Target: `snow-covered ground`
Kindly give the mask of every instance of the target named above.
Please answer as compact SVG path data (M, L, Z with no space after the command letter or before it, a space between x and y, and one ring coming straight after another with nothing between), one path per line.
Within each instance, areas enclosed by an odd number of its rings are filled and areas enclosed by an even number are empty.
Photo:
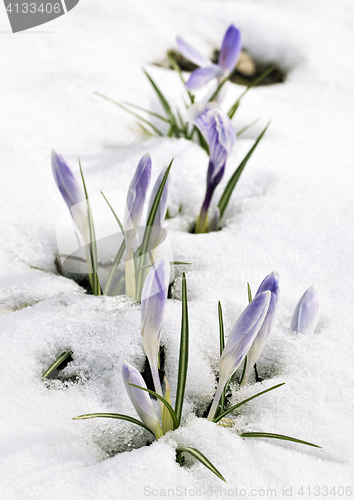
M31 31L12 36L4 8L0 13L1 113L0 320L1 337L0 380L1 421L0 430L1 470L0 497L4 499L132 499L180 496L264 498L322 498L351 495L353 463L353 290L354 213L353 208L353 78L354 6L351 0L262 0L207 1L203 0L132 0L125 2L82 0L69 14ZM141 344L139 307L126 297L110 298L88 296L75 282L57 275L54 263L56 251L55 223L66 208L52 178L49 152L54 147L74 164L80 155L90 195L113 191L112 204L122 215L127 187L138 159L149 150L153 163L153 178L174 157L170 206L173 213L183 202L183 213L167 224L175 259L193 263L187 274L190 322L190 358L184 426L149 445L147 433L125 422L103 419L72 421L79 414L106 411L136 415L123 386L120 369L123 359L142 369L144 358ZM272 124L247 167L226 211L222 231L203 235L188 234L188 224L196 218L204 193L207 156L197 145L184 140L162 138L144 141L133 118L93 94L93 90L158 110L159 105L140 68L146 66L172 101L182 92L177 73L148 65L163 58L166 50L174 46L176 35L182 35L209 55L231 21L241 29L245 47L258 57L275 61L290 71L286 83L254 89L248 94L234 120L237 130L259 116L263 120L240 138L229 160L221 189L266 122L272 117ZM246 281L255 291L262 279L276 268L280 274L281 296L275 326L257 367L264 381L233 392L233 403L283 381L287 385L242 407L235 417L235 428L223 428L194 415L204 410L214 394L218 349L217 300L223 304L227 333L247 303ZM166 353L166 373L175 390L181 309L179 277L167 306L162 335ZM317 288L322 314L314 335L292 335L288 325L299 297L312 284ZM68 370L80 376L79 383L42 382L41 374L58 354L71 346L75 359ZM182 468L175 461L175 444L195 446L210 459L228 481L226 485L198 462ZM275 440L243 440L235 431L258 431L288 434L323 446L321 450ZM245 89L231 84L225 108Z

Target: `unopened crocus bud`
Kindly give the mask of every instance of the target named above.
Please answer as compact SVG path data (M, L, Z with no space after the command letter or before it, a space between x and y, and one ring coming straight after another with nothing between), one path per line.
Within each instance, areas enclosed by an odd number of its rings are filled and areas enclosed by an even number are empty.
M168 195L170 180L170 173L166 181L154 220L153 229L152 233L151 233L149 245L151 250L155 249L158 245L162 237L162 229L165 218L168 205ZM167 169L166 168L161 171L153 187L149 203L148 214L150 214L151 209L158 191Z
M134 238L137 232L141 219L146 198L147 191L151 180L151 158L148 153L143 156L139 162L128 190L125 213L123 223L127 249L131 247Z
M87 210L82 203L85 199L85 195L81 179L78 178L62 156L53 151L51 152L51 160L53 175L58 188L68 207L75 224L84 238L86 244L88 241L88 225Z
M141 325L142 341L144 350L148 359L153 379L155 390L159 395L163 396L158 370L158 355L161 329L167 297L169 283L170 267L170 262L165 258L159 258L152 266L145 281L141 297Z
M317 325L319 318L320 311L319 310L319 304L316 292L314 288L310 287L302 296L296 307L292 318L291 325L291 329L296 332L305 334L312 333L315 329Z
M208 416L208 420L212 420L215 414L223 390L226 384L242 362L260 329L266 316L269 306L271 298L271 291L265 291L255 297L245 309L237 321L227 340L224 350L220 359L219 376L219 381L216 393Z
M196 233L202 233L206 231L209 207L214 192L221 180L224 174L227 158L233 147L236 140L236 133L231 121L227 114L222 111L216 103L209 103L200 110L197 108L194 124L199 130L208 144L209 150L209 164L207 174L207 184L206 193L196 226Z
M142 422L152 431L157 439L162 436L162 430L157 415L150 398L147 392L132 386L131 384L146 388L145 381L137 370L126 362L124 361L122 368L122 375L126 390L131 401Z
M257 336L256 337L247 355L247 364L245 373L242 381L242 385L246 384L254 366L267 342L272 327L274 322L276 308L279 296L279 278L278 274L275 270L263 280L257 291L256 296L257 296L268 290L271 292L271 298L268 310L266 316Z

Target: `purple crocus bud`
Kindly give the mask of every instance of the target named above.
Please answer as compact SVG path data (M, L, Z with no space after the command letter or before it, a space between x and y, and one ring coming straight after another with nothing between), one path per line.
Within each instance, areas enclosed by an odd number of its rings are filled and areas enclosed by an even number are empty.
M122 375L126 390L131 401L142 422L155 434L156 439L162 436L162 431L159 420L148 393L129 384L133 384L146 389L146 385L144 380L140 374L135 368L124 361L122 367Z
M236 132L229 117L220 108L216 103L209 103L202 108L201 112L197 113L194 119L194 124L200 131L209 146L209 164L207 174L207 186L206 193L197 223L196 232L205 232L206 228L208 211L214 191L224 175L226 160L234 145L236 140ZM195 109L199 110L196 105Z
M129 187L126 203L126 208L123 222L123 226L126 240L126 245L128 250L130 249L134 238L141 220L147 192L151 178L151 156L147 153L140 160Z
M319 304L316 292L314 288L310 287L302 296L296 307L292 318L291 325L291 329L295 332L307 334L312 333L315 329L317 325L319 318L320 311L319 310Z
M227 340L224 350L220 359L219 372L219 381L216 393L208 416L208 420L212 420L216 412L223 389L230 378L244 359L248 351L259 331L263 323L267 313L271 299L271 291L265 291L255 297L249 305L245 309L237 321Z
M165 258L159 258L152 266L145 281L141 297L141 325L142 341L144 350L148 359L154 383L155 390L158 394L163 395L158 371L158 354L161 329L167 297L169 283L170 267L170 262Z
M170 173L164 187L155 218L153 226L154 226L150 239L150 248L152 249L156 248L160 241L162 236L162 228L166 215L167 208L168 204L168 196L170 180ZM167 168L166 168L161 171L153 187L149 203L148 214L150 213L152 206L162 181L165 175Z
M227 30L224 36L220 53L219 55L218 64L214 64L203 56L195 49L178 37L177 40L178 49L185 57L201 67L193 72L186 84L187 90L196 90L203 87L210 81L215 78L220 82L232 72L236 64L240 54L242 46L240 31L232 24Z
M64 199L70 211L72 217L77 227L86 241L88 236L88 226L87 211L80 205L85 199L85 195L81 181L76 176L73 171L61 155L57 154L54 150L51 154L51 160L53 175L58 188Z
M268 310L266 316L257 336L247 354L247 364L243 380L242 381L242 385L246 384L254 366L258 359L269 337L270 332L274 322L276 308L279 296L279 275L275 270L263 280L256 293L256 297L268 290L271 292L271 298Z

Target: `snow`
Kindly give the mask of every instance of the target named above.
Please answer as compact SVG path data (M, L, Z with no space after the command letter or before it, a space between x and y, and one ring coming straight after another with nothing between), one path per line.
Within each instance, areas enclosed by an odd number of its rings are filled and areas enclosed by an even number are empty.
M280 0L189 1L133 0L124 3L84 1L67 15L31 31L11 36L5 10L0 14L2 77L0 84L3 124L0 133L2 147L1 162L0 324L2 345L0 364L1 423L0 427L1 473L0 493L2 498L127 499L177 495L177 487L186 488L182 497L204 490L204 497L223 497L220 488L246 490L245 498L272 496L261 491L274 488L278 497L285 496L282 489L292 487L293 498L300 498L299 487L311 487L305 498L317 498L315 487L352 486L353 455L353 418L352 319L354 226L352 194L354 148L352 134L354 64L352 59L354 6L349 0L326 1ZM94 412L117 412L137 417L122 385L121 364L124 358L141 371L144 361L140 333L140 308L126 297L90 297L73 281L58 275L54 263L57 250L55 227L62 219L69 228L70 220L53 180L50 165L51 148L64 155L76 169L78 155L81 159L88 189L96 204L98 219L108 212L98 193L103 190L119 215L123 215L126 191L139 158L149 150L153 164L153 181L173 156L170 206L172 214L183 204L182 213L166 223L174 259L192 263L186 270L190 321L190 355L183 426L154 443L144 430L124 422L103 419L72 421L76 415ZM95 90L118 100L123 99L159 111L159 105L140 68L144 65L170 99L181 103L181 84L176 74L150 64L161 59L179 34L209 56L211 48L219 45L226 28L232 21L241 29L245 46L255 55L278 63L290 71L286 83L254 89L247 94L235 118L236 130L260 116L262 120L239 139L228 162L226 174L213 199L214 207L226 182L269 119L273 121L242 176L222 221L223 231L202 235L188 233L203 200L207 156L198 146L183 139L143 139L132 117L93 94ZM198 417L205 411L215 391L218 351L217 300L222 303L227 334L247 303L247 280L255 292L263 278L275 269L280 273L281 292L275 325L257 367L265 382L233 389L232 404L279 383L286 384L238 409L233 428L223 428ZM168 301L162 333L166 354L166 375L174 392L176 387L181 309L181 269L177 270L172 300ZM315 285L321 306L320 324L312 335L295 335L289 328L294 308L305 289ZM175 461L176 444L199 448L228 480L226 485L199 463L189 460L190 467L180 467ZM63 374L79 376L79 382L42 381L40 376L57 355L70 347L75 355ZM291 435L323 446L321 450L276 440L242 439L235 431L258 431ZM245 88L230 84L225 110ZM103 235L113 231L112 220L101 229Z

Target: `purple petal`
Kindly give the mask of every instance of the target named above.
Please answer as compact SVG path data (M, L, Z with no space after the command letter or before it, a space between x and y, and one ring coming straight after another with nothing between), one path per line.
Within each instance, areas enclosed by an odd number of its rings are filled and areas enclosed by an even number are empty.
M156 365L159 346L160 332L162 324L167 297L169 283L170 269L170 262L165 258L159 258L152 266L145 281L141 297L141 327L143 346L144 350L149 360L150 364Z
M52 169L55 181L69 209L73 206L81 202L85 199L84 192L81 184L78 180L69 166L61 155L59 155L53 150L51 156Z
M179 52L187 59L191 61L198 66L203 67L207 66L211 64L211 61L207 58L202 55L195 49L184 41L184 40L179 37L177 37L177 44Z
M196 90L201 88L214 78L218 78L224 74L224 70L218 65L209 65L209 66L197 69L191 75L189 79L186 83L187 90Z
M291 329L296 332L301 333L307 334L312 333L315 329L317 325L319 317L319 304L316 292L314 288L310 287L303 295L300 300L295 309L293 317L291 323Z
M223 40L218 62L221 67L229 73L232 72L236 64L240 54L242 46L241 35L239 30L233 25L231 25L226 32Z
M132 386L128 384L134 384L140 387L146 388L145 381L137 370L126 362L124 362L122 366L122 375L126 390L131 401L142 422L155 434L159 423L157 415L150 398L147 392Z
M129 248L135 235L141 220L147 192L151 178L151 159L148 153L143 156L139 162L129 187L126 203L126 207L123 224L127 241L127 248Z
M252 371L254 365L257 361L265 346L268 340L270 332L274 322L275 316L275 312L279 296L279 278L278 274L275 270L263 280L255 296L256 297L267 291L271 291L271 298L268 310L262 325L247 355L247 364L244 382L246 382Z
M220 361L220 378L227 381L236 370L245 357L257 334L264 320L268 310L271 298L271 293L266 291L255 297L251 303L245 309L236 323L228 339Z

